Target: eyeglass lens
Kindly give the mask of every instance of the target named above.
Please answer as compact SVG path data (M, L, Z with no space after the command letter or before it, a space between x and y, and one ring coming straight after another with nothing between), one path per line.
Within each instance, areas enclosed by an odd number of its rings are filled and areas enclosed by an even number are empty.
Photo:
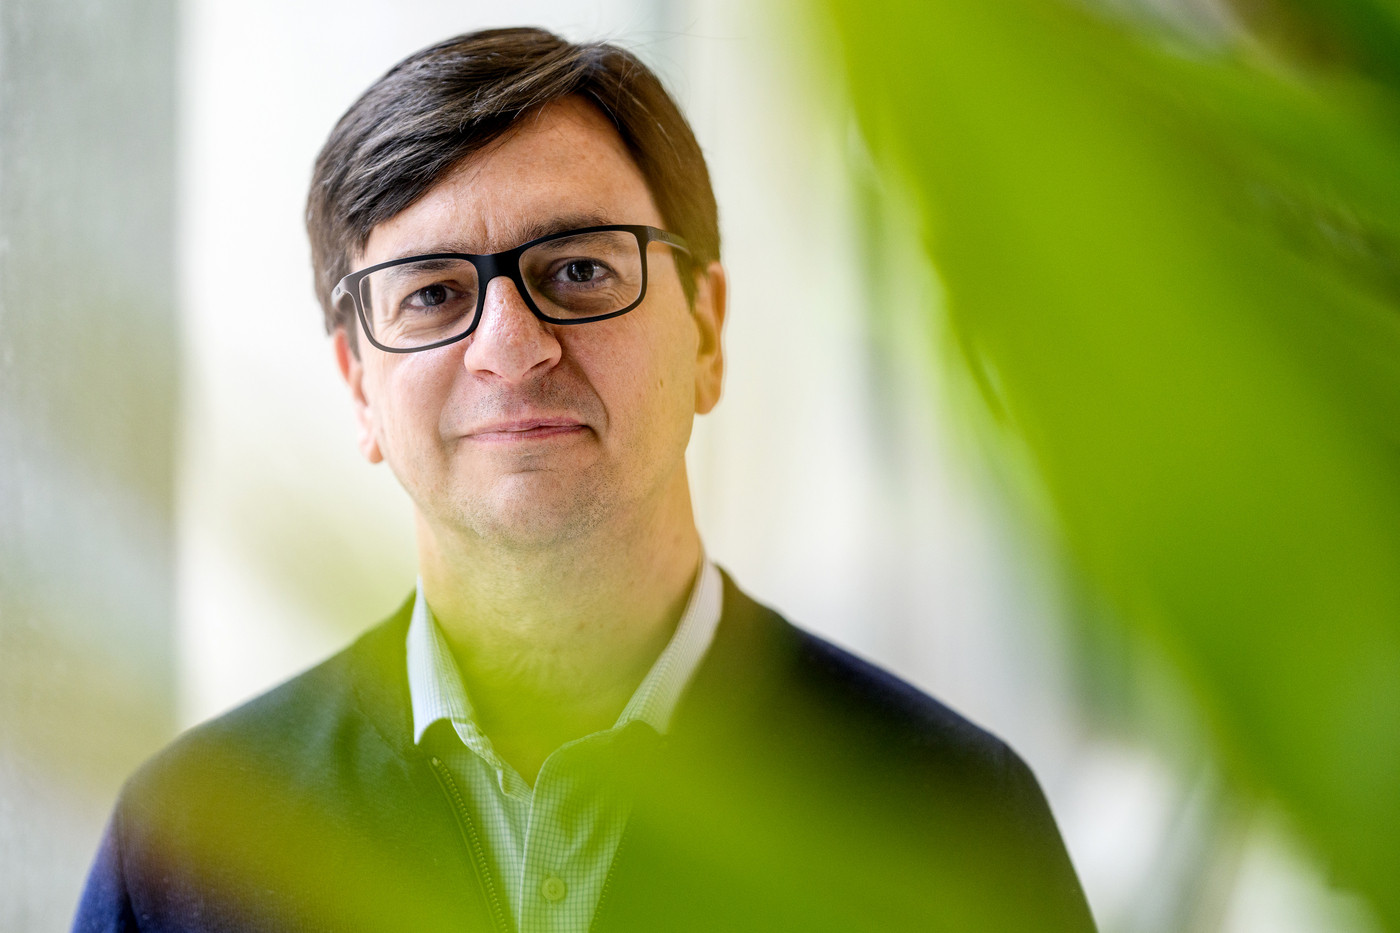
M614 313L636 302L641 293L643 278L642 244L628 231L596 231L551 239L530 247L518 259L529 302L546 318L562 321L584 320ZM462 259L430 259L395 265L375 271L360 281L360 294L374 339L385 346L404 349L422 347L460 335L472 325L479 299L479 276L473 263Z

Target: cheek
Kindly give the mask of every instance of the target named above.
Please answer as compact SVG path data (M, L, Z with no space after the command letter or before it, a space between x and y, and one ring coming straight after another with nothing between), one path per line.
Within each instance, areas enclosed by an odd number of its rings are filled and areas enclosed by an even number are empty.
M452 381L451 367L442 364L449 361L434 359L438 354L433 351L396 357L380 370L375 387L379 394L375 404L379 429L385 442L396 450L420 446L437 437L437 428Z
M616 381L617 395L625 397L628 410L637 423L637 429L647 433L639 442L652 446L668 446L674 444L676 435L688 436L694 406L693 365L696 337L688 316L673 307L667 307L651 318L641 318L626 344L619 347L619 357L611 361L610 371L618 374ZM662 314L677 316L668 319Z

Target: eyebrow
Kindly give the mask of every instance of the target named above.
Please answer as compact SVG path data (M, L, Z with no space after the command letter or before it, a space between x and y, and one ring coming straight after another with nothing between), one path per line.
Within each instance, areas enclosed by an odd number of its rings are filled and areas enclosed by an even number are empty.
M613 222L602 211L583 211L562 214L509 226L500 239L512 244L507 249L543 237L576 229L605 225ZM478 254L473 245L462 239L447 239L417 244L402 251L394 259L438 253L455 253Z

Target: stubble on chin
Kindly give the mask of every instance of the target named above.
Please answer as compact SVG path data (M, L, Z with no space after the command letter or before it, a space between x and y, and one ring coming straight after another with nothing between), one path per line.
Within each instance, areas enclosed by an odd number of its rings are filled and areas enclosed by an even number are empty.
M439 517L449 533L474 545L502 551L523 552L554 550L589 539L608 523L610 497L604 491L608 484L595 475L563 475L560 470L547 468L506 473L472 487L459 485L447 495Z

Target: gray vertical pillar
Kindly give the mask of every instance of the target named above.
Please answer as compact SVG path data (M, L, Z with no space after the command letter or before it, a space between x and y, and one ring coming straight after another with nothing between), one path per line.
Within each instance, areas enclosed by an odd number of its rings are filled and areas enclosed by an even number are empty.
M178 341L174 308L174 0L0 0L0 930L65 929L106 814L123 777L167 736L173 719L173 439Z

